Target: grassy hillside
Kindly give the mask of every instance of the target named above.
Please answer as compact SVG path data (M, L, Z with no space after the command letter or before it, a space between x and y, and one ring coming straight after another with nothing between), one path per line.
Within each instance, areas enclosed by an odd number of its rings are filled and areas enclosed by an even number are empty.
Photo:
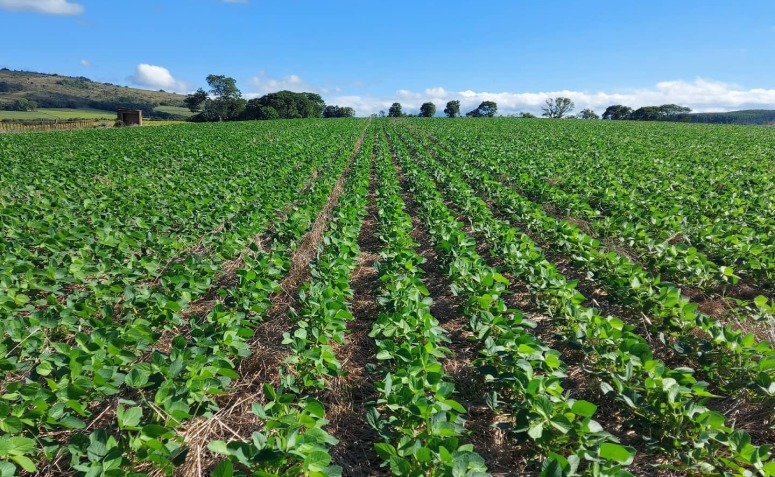
M181 112L185 113L183 100L185 96L161 91L152 91L96 82L84 77L74 77L1 69L0 74L0 110L9 108L16 100L24 98L36 102L41 109L62 109L114 111L119 107L141 108L146 116L185 116ZM172 113L156 110L160 107L172 107L176 112ZM35 115L35 119L48 116ZM87 117L77 113L76 117Z
M710 113L692 113L679 115L677 120L686 122L709 123L732 124L775 124L775 110L742 110L737 111Z

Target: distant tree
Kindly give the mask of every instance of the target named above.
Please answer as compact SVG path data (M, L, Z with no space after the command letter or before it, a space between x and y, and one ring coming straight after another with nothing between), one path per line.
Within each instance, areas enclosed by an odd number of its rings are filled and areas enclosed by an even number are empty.
M213 98L209 106L218 117L218 120L223 120L234 119L245 107L245 101L242 99L240 90L236 87L236 82L233 78L220 75L209 75L206 79L210 88L210 93Z
M270 106L259 106L257 113L256 119L263 120L271 120L280 119L279 113L274 107Z
M285 90L274 93L270 93L258 98L251 99L239 119L248 120L318 118L322 116L326 108L325 104L320 96L314 93L298 93Z
M187 95L184 100L185 105L188 107L191 112L196 112L201 111L201 107L204 102L208 99L207 93L200 87L195 93Z
M644 121L674 120L679 115L691 112L690 108L672 104L666 104L659 106L645 106L637 109L631 114L630 119Z
M444 113L447 117L452 118L460 116L460 100L452 100L447 102L447 104L444 110Z
M602 115L602 119L607 120L624 120L629 119L633 112L632 108L622 105L613 105L608 107Z
M326 106L323 112L323 118L350 118L355 116L355 110L350 107L343 107L332 105L328 105L330 106Z
M658 106L646 106L637 109L630 114L630 119L640 121L655 121L659 120L663 118L663 114Z
M16 111L33 111L37 110L38 106L37 102L25 98L21 98L14 101L12 105L11 110Z
M520 112L518 117L521 118L535 118L537 117L533 114L529 112Z
M689 113L692 111L691 108L677 105L675 104L665 104L658 107L661 113L666 119L672 116L675 116L681 114Z
M492 101L483 101L476 109L466 113L466 117L494 117L497 111L497 104Z
M423 117L432 117L435 115L436 111L436 107L434 103L431 102L427 102L423 104L422 105L420 109L420 116Z
M320 95L316 93L301 93L308 99L308 103L305 105L305 109L306 113L303 117L312 118L317 118L321 117L326 105L324 101Z
M401 117L402 115L402 107L400 103L396 102L390 106L388 113L388 117Z
M575 106L572 100L566 97L558 97L553 99L551 98L547 99L544 106L542 106L542 116L550 118L562 118L573 110Z
M591 109L588 108L583 110L577 114L577 118L582 119L590 119L595 120L601 118Z
M379 112L379 116L380 118L384 118L385 116L385 112L384 110L380 110Z
M236 86L236 81L232 78L221 75L208 75L206 81L210 87L209 94L200 88L193 94L187 96L184 100L185 104L192 112L202 111L194 120L205 121L220 121L236 119L245 108L246 102L241 96L241 92Z

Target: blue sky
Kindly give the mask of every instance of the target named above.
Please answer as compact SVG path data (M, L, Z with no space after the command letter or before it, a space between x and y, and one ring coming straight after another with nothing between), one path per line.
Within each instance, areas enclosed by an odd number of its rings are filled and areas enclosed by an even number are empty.
M739 109L749 107L775 108L775 3L771 0L731 1L698 0L630 2L618 1L402 1L212 0L0 0L0 25L6 40L0 54L0 67L85 76L95 80L147 88L188 92L204 85L207 74L232 75L248 98L281 89L319 92L329 104L353 105L360 114L372 113L398 100L410 111L429 99L442 109L445 101L456 98L471 109L483 100L496 100L500 112L537 111L548 96L565 95L575 100L578 109L589 106L600 112L609 104L623 103L634 107L671 102L688 105L698 111Z

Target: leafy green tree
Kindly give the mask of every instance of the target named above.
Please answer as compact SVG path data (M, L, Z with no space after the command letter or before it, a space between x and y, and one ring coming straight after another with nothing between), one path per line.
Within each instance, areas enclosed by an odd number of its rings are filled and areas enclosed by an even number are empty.
M600 119L600 118L594 111L594 110L587 108L578 113L577 117L580 119L589 119L593 120Z
M631 114L630 119L644 121L674 120L678 115L687 113L691 111L690 108L672 104L667 104L659 106L645 106L637 109Z
M270 93L259 98L255 98L250 100L240 118L244 120L283 119L318 118L322 116L326 106L321 97L314 93L298 93L285 90L274 93Z
M379 112L379 116L380 118L384 118L386 115L385 116L385 112L384 110L380 110Z
M624 120L629 119L633 112L632 108L622 105L612 105L607 107L605 111L602 116L602 119L607 120Z
M452 118L460 116L460 100L450 100L447 104L444 110L444 113L447 117Z
M494 117L497 111L497 104L492 101L483 101L476 109L466 113L466 117Z
M529 112L520 112L518 117L521 118L535 118L537 117L533 114Z
M431 102L427 102L423 104L422 105L420 109L420 116L423 117L432 117L435 115L436 111L436 107L434 103Z
M197 112L201 111L202 104L208 99L207 93L200 87L195 93L187 95L184 100L185 105L188 107L191 112Z
M550 118L562 118L573 110L575 106L572 100L566 97L559 97L555 98L548 98L542 108L542 116Z
M259 106L257 115L257 119L264 120L274 120L280 118L279 114L275 108L271 106Z
M210 88L209 94L200 88L193 94L187 96L184 101L187 107L193 112L200 110L202 112L193 119L200 121L220 121L236 119L242 113L246 106L246 102L241 96L241 91L236 87L236 82L233 78L220 75L208 75L206 79Z
M691 108L677 105L675 104L665 104L658 107L662 115L666 118L671 116L675 116L681 114L689 113L692 111Z
M305 106L306 113L304 117L309 118L317 118L321 117L326 106L325 102L319 94L315 93L301 93L308 99L308 103Z
M640 108L639 108L632 112L629 118L633 120L644 121L655 121L659 120L663 118L663 114L658 106L645 106Z
M400 103L396 102L390 106L390 107L388 111L388 117L401 117L402 115L402 107Z
M245 101L242 99L240 90L236 86L236 82L233 78L220 75L209 75L206 79L210 89L210 93L213 98L209 105L213 112L218 116L218 120L225 120L234 119L245 107Z
M25 98L18 98L12 105L12 110L17 111L33 111L37 110L38 106L36 101L29 100Z
M351 118L355 116L355 110L350 107L342 107L333 105L329 105L324 109L323 114L323 118Z

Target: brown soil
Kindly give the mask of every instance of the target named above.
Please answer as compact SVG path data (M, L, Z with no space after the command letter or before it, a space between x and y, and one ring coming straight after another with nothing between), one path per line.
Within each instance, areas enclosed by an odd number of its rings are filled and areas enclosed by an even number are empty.
M335 347L335 352L346 374L333 380L329 389L322 398L330 421L328 432L341 441L332 450L333 463L342 467L345 475L358 476L379 475L385 471L380 468L381 461L374 449L374 444L380 440L366 420L366 404L376 398L376 391L367 368L370 363L376 362L374 341L368 335L378 311L375 290L378 285L378 277L375 265L382 245L376 236L377 218L375 174L371 169L367 211L358 238L360 252L358 265L349 278L354 298L350 306L354 319L349 322L347 340L344 344Z
M182 428L180 433L189 447L186 462L175 470L175 476L202 476L204 471L219 462L207 449L207 444L213 440L247 440L254 431L260 428L260 422L250 409L254 402L263 402L262 386L267 383L277 386L279 379L278 370L288 355L287 347L282 344L282 335L294 328L289 316L290 307L298 305L297 291L300 285L310 279L309 266L330 220L332 212L342 194L344 183L348 177L351 163L360 150L366 132L365 128L353 149L349 163L333 188L325 205L291 257L291 268L280 284L281 291L272 297L272 306L267 315L267 320L256 328L251 344L252 355L239 362L238 371L241 378L233 384L233 392L223 398L222 408L211 418L196 418ZM155 475L161 475L160 471L154 471Z

